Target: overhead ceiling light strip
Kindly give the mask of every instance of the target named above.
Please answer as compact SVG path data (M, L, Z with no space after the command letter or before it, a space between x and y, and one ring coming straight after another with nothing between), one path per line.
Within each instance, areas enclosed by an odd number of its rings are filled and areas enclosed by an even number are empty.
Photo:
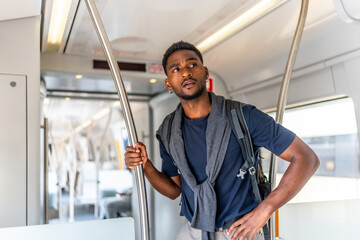
M272 10L282 4L288 0L263 0L258 3L244 12L239 16L219 30L214 33L196 46L202 53L210 49L216 45L222 42L254 22L259 19Z
M72 1L73 0L54 0L52 7L50 22L49 31L47 41L47 51L56 52L59 50L61 42L62 41L65 30L66 25Z

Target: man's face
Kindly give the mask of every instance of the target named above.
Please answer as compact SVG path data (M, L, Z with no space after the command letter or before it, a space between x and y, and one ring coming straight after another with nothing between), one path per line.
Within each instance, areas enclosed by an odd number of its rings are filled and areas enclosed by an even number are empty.
M197 54L193 51L189 50L178 50L169 56L166 67L168 75L168 79L165 79L165 83L167 87L170 91L174 91L177 96L185 100L192 100L198 98L206 89L206 81L208 77L208 72L207 68L203 66L200 59Z

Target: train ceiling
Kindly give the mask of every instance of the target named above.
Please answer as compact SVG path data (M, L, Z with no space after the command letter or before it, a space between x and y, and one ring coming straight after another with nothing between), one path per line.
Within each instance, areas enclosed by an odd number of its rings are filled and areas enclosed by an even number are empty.
M165 90L163 86L164 73L149 73L148 68L150 64L160 64L163 53L170 44L179 40L184 40L197 44L227 24L256 5L273 1L278 4L268 13L264 14L211 48L204 52L205 65L224 80L230 96L240 90L282 75L300 8L301 0L188 0L176 1L170 0L94 0L96 4L112 45L115 54L118 60L124 62L146 64L146 72L122 71L123 78L130 87L130 91L135 94L147 94L151 97ZM114 92L109 71L93 69L93 60L105 60L102 50L83 0L71 0L63 37L55 50L48 43L50 21L52 14L52 7L56 4L57 0L2 0L0 11L0 20L11 19L40 15L42 20L41 46L42 56L42 76L53 90L96 91L98 85L103 86L102 91ZM347 0L311 0L306 26L295 67L299 69L335 57L344 52L349 52L360 48L359 33L360 6L359 1ZM84 75L81 81L74 77L79 74ZM149 79L156 79L156 83L151 83Z

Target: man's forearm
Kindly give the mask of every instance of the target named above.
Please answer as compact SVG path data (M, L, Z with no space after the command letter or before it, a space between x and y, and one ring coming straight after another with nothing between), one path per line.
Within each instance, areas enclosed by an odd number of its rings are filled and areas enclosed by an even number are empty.
M157 191L171 199L175 199L180 195L181 191L180 186L177 185L170 177L163 173L157 170L153 165L151 161L147 161L146 166L144 168L144 174L151 184Z
M288 168L284 174L278 186L268 197L264 202L267 206L269 211L275 211L294 197L303 187L315 172L319 165L319 161L318 158L314 152L298 138L296 138L290 148L291 152L285 153L279 156L291 162Z

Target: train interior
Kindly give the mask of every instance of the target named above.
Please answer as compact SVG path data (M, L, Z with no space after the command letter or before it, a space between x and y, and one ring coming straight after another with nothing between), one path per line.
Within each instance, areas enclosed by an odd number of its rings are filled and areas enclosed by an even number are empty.
M0 180L0 233L8 239L28 239L32 235L66 238L61 232L68 231L73 239L85 238L128 239L141 239L141 226L135 172L127 168L124 162L125 147L130 145L128 128L109 66L84 0L2 0L0 10L0 112ZM288 0L184 0L180 1L158 0L94 0L112 46L112 51L118 62L134 120L138 140L146 145L150 159L159 170L162 164L155 132L163 120L179 103L177 96L168 92L164 84L165 74L161 64L163 54L172 43L182 40L192 43L203 53L204 61L210 72L207 88L219 95L253 105L275 118L276 107L284 71L296 26L302 1ZM283 125L295 133L315 151L320 160L320 167L300 193L279 210L278 238L287 240L356 239L360 222L360 153L359 149L360 101L360 2L352 0L310 0L306 23L296 59L289 88ZM186 221L180 214L179 199L170 200L159 193L145 180L151 239L162 240L175 239L176 233ZM260 149L265 173L269 171L270 153L265 149ZM278 182L289 164L279 158L277 167Z

